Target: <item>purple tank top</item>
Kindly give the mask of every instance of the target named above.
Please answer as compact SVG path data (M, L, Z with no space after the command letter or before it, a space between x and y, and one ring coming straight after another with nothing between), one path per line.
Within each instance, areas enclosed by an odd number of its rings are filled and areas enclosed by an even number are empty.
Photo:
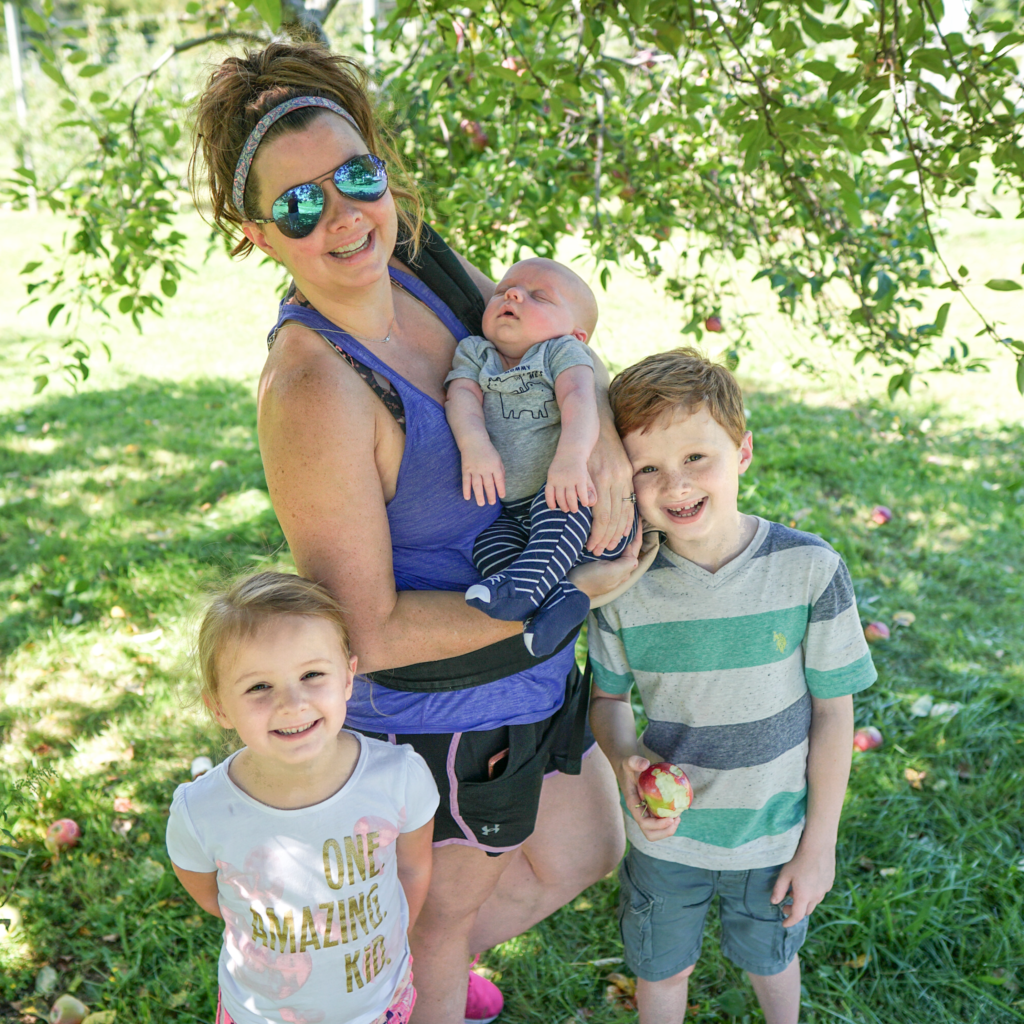
M367 348L315 310L306 306L282 303L276 328L288 321L298 322L321 334L330 343L392 383L404 404L406 437L395 495L386 507L392 543L396 590L462 591L481 579L471 560L474 540L500 513L501 505L480 507L462 496L460 455L441 404L402 377ZM358 729L391 734L463 732L540 721L554 713L563 703L566 678L574 660L571 644L554 657L526 671L488 684L457 691L434 693L396 691L357 675L347 712L347 724ZM394 268L388 268L393 280L429 307L458 341L470 333L443 302L417 278Z

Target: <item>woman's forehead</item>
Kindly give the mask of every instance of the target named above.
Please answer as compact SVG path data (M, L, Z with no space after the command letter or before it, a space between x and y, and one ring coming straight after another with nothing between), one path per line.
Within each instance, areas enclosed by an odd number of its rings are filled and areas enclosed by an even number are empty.
M326 111L317 115L311 123L299 131L288 131L262 143L255 156L252 173L257 174L262 192L277 195L295 185L314 180L333 171L348 159L369 152L367 145L355 128L339 115Z

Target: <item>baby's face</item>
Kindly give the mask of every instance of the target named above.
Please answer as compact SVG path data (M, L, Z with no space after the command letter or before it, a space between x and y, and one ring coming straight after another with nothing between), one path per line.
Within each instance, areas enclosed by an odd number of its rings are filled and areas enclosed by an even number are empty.
M530 347L546 340L572 334L585 343L588 335L581 325L584 319L576 287L571 277L536 260L527 260L513 265L498 284L483 314L483 334L504 357L516 360L522 357Z

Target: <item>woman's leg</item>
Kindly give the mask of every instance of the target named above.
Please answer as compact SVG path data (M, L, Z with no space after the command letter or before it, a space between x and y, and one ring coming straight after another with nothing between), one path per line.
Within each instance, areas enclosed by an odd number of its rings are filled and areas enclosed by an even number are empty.
M412 1018L413 1024L463 1024L465 1017L468 971L470 961L469 938L478 910L491 894L512 855L490 858L481 850L454 844L434 849L432 878L425 903L411 935L417 998Z
M596 748L583 762L581 776L555 774L544 781L535 832L518 851L490 861L501 861L505 866L493 889L481 906L468 939L468 951L473 956L532 927L613 870L624 852L625 840L617 784L607 758Z

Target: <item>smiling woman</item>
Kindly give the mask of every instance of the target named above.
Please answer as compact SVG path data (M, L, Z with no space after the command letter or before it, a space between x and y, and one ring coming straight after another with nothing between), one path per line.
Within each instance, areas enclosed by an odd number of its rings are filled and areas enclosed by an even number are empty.
M259 439L270 495L300 572L324 585L341 602L358 667L345 728L413 748L426 759L442 797L434 828L433 875L427 901L411 936L419 993L416 1024L457 1024L495 1019L503 1000L494 984L467 970L472 956L530 927L608 872L621 854L623 841L611 769L586 732L586 698L573 657L574 626L551 656L534 659L523 645L522 624L493 620L467 605L463 593L481 579L471 560L474 541L499 511L463 498L459 453L444 414L444 384L458 339L480 332L480 317L495 285L452 251L421 219L419 200L367 98L368 81L360 66L312 45L276 44L228 61L215 70L198 106L193 186L198 193L200 156L206 163L215 223L237 237L236 253L258 248L286 267L296 283L270 335L271 349L259 388ZM602 432L587 467L598 494L589 546L597 555L616 544L632 525L631 469L618 440L604 394L608 376L595 358ZM573 582L592 599L619 586L637 564L633 547L622 558L574 569Z

